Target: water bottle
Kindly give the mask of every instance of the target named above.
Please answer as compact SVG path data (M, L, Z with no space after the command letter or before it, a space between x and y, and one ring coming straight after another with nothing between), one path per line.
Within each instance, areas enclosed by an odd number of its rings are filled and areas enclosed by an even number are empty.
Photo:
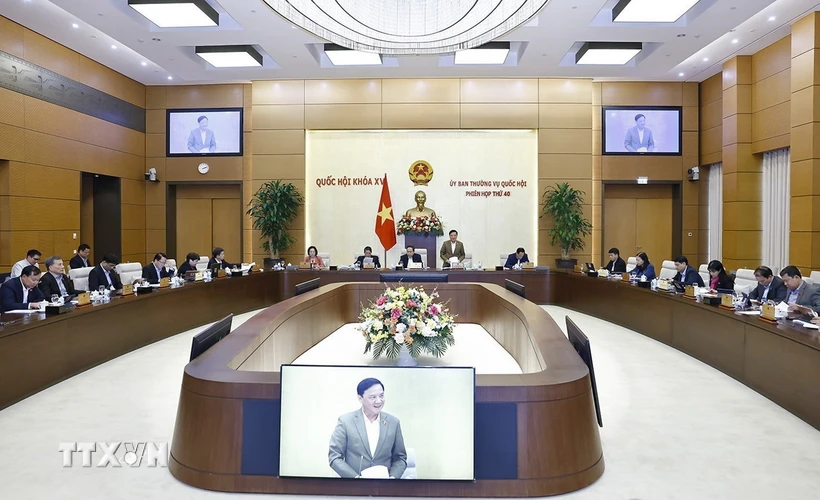
M657 290L658 282L657 278L656 278L651 281L651 289L652 291L656 291Z

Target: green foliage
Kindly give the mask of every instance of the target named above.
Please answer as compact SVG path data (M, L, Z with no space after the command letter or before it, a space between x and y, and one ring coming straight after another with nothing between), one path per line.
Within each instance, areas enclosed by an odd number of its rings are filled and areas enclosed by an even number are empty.
M293 184L277 180L267 182L259 188L250 202L247 212L253 219L253 228L260 231L263 242L262 247L273 257L290 248L296 240L288 232L291 222L296 216L300 207L304 203L304 199Z
M584 246L583 237L591 234L592 226L590 222L583 217L582 205L584 192L573 188L567 183L558 183L554 186L549 186L543 194L544 208L540 217L551 216L554 221L554 226L549 232L551 245L561 247L562 259L569 259L571 250L582 250Z

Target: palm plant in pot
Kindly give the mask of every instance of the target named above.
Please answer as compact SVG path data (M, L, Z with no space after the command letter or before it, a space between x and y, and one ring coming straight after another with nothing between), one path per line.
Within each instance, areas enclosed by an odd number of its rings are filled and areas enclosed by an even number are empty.
M261 232L262 246L263 250L270 253L270 258L265 258L265 268L269 269L276 262L280 260L279 254L292 246L295 241L294 237L289 234L290 225L304 202L304 198L293 184L276 180L267 182L260 187L251 200L247 212L253 219L253 228Z
M549 231L551 245L561 247L561 258L556 260L556 267L561 268L572 268L577 264L577 260L569 258L571 251L584 249L583 237L591 234L592 225L583 215L582 205L584 192L573 188L567 183L558 183L554 186L549 186L543 193L544 208L540 217L549 216L554 219L554 226Z

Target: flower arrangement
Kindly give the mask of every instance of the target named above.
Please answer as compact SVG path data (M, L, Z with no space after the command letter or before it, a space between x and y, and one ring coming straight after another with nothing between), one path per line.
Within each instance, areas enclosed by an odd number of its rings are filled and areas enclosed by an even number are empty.
M390 359L396 359L404 345L412 357L416 358L424 351L436 357L442 357L448 347L454 345L453 329L455 316L450 313L444 304L436 303L438 292L427 294L422 287L400 287L393 289L388 287L370 306L362 309L359 328L366 341L365 353L372 351L374 360L383 354Z
M443 226L440 219L434 216L430 217L425 216L419 217L412 217L405 215L397 222L397 234L400 235L408 233L420 233L425 235L432 233L437 236L444 236Z

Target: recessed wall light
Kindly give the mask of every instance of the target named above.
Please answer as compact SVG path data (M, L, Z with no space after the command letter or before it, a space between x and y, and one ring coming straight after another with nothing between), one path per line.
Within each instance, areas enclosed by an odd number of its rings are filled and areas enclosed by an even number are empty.
M473 49L458 51L455 53L454 64L459 65L501 65L505 62L510 50L510 42L489 42Z
M325 53L334 66L363 65L382 65L382 58L380 54L376 53L365 52L348 49L335 44L324 44L323 48Z
M219 25L219 16L215 9L204 0L128 0L128 5L160 28L185 27L214 27Z
M77 23L73 23L72 26L72 28L76 28L75 29L79 28L79 25Z
M223 68L228 67L258 67L262 66L263 58L261 54L250 45L235 45L231 46L196 46L195 53L215 67Z
M696 4L700 0L666 0L662 1L654 0L620 0L615 6L612 11L612 18L613 22L629 23L674 23L679 19Z
M585 42L578 51L575 58L577 65L622 65L626 64L636 56L642 49L642 44L639 42Z

